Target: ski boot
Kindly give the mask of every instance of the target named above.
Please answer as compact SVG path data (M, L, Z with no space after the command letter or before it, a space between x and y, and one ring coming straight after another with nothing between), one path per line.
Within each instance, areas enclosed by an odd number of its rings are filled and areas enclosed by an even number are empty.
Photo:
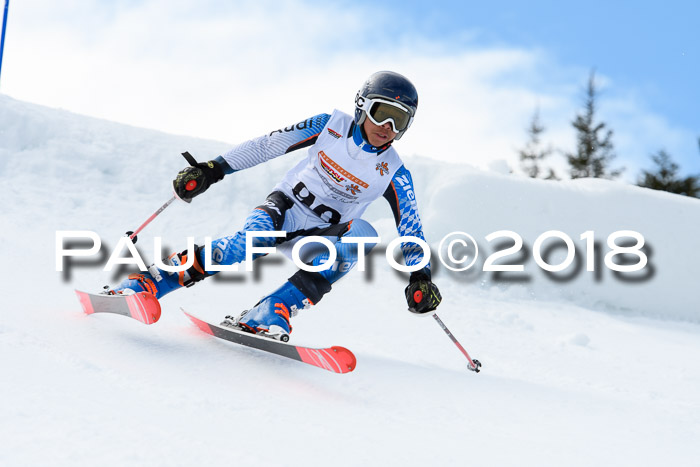
M116 287L112 289L105 285L106 294L112 295L119 294L129 295L141 292L147 292L159 299L171 291L181 287L177 280L177 277L170 276L167 272L160 270L153 265L148 268L148 272L131 274Z
M307 309L314 304L295 286L287 280L284 285L259 301L252 309L243 311L239 317L226 316L221 325L239 329L267 337L287 342L292 329L290 318L296 315L300 309Z
M159 299L172 291L184 286L188 287L207 276L200 264L199 258L199 254L202 247L195 246L195 260L193 266L184 271L178 272L166 272L152 265L149 267L147 272L131 274L121 283L113 289L105 286L105 293L110 295L119 294L132 294L142 292L147 292ZM187 249L180 254L174 253L164 262L169 265L174 266L179 266L187 262Z

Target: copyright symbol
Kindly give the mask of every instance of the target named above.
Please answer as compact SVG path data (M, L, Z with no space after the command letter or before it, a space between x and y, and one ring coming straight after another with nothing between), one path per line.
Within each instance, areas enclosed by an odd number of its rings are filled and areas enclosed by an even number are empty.
M478 256L478 246L474 238L465 232L457 231L449 234L444 237L440 243L438 250L439 259L445 267L453 271L465 271L472 267L476 261ZM455 257L455 245L461 245L462 255L458 258ZM449 262L443 257L443 247L447 243L446 249ZM471 261L467 265L459 267L450 265L462 265L467 262L471 257ZM466 248L467 252L463 252Z

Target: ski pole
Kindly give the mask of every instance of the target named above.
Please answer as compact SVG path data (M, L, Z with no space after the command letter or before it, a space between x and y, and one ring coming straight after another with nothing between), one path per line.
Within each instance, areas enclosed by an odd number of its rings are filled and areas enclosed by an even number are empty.
M444 331L450 338L464 355L467 359L469 363L469 370L473 371L477 373L480 372L481 363L475 359L473 361L467 352L446 326L436 313L433 312L433 317Z
M126 232L126 233L134 244L137 240L137 234L140 232L156 217L172 203L178 196L174 195L156 211L139 227L134 231L130 231Z
M431 313L434 318L443 330L464 355L467 359L469 363L469 370L474 371L477 373L480 372L481 363L475 359L473 361L467 352L446 326L443 322L433 310ZM420 303L424 297L422 291L416 290L413 295L413 298L416 303Z
M8 11L9 5L9 0L5 0L2 25L2 30L0 40L0 70L1 72L3 54L5 39L5 35L7 24Z
M184 201L189 203L192 200L186 200L181 198L176 195L178 194L173 194L173 196L167 201L157 210L139 227L134 231L127 231L126 233L134 244L137 240L137 234L143 230L150 222L167 208L171 203L177 199L181 199ZM187 151L181 154L192 166L196 167L197 163L193 156ZM196 184L191 185L188 183L185 190L192 191L196 186Z

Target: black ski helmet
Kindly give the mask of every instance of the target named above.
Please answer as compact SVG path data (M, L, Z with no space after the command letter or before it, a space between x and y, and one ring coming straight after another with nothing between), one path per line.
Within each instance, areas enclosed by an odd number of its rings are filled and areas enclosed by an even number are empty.
M368 78L356 95L355 104L355 116L354 121L360 127L367 117L366 111L362 106L365 99L380 98L393 102L399 103L410 114L410 119L406 128L398 132L394 140L399 140L408 128L412 122L416 112L418 103L418 97L417 92L414 86L407 78L400 74L389 71L381 71L375 73Z

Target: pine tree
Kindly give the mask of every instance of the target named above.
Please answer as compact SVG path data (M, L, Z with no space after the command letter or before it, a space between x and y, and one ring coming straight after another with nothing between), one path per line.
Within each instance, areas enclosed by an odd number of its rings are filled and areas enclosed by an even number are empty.
M666 151L660 150L657 154L650 156L657 167L655 172L642 171L642 175L638 181L638 186L694 197L700 197L700 176L690 176L683 178L678 176L679 166L674 162Z
M531 178L539 178L542 172L542 170L539 164L553 152L552 147L542 148L540 135L544 132L545 129L540 122L539 113L539 109L537 109L534 114L529 127L527 129L529 140L526 144L525 148L518 151L523 171ZM548 174L545 178L551 180L558 180L554 171L548 167Z
M609 170L608 165L616 157L613 151L614 147L612 141L612 130L606 128L606 123L595 123L596 101L598 92L595 86L594 72L591 72L587 87L583 113L577 115L572 124L577 132L577 148L576 153L567 153L566 156L571 168L571 179L588 177L613 179L619 176L624 169Z

